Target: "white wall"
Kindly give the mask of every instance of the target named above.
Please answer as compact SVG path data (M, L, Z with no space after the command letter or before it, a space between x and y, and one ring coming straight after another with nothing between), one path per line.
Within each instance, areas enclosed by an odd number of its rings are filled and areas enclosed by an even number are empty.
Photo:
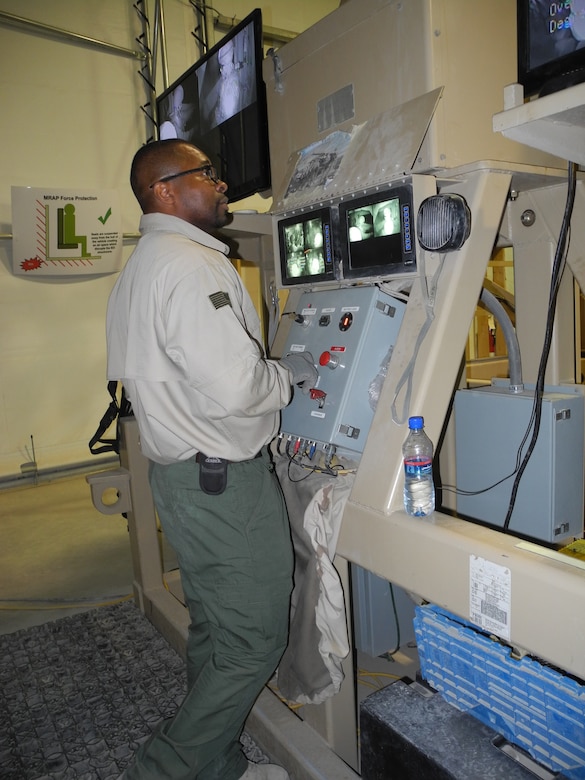
M33 435L38 467L43 470L93 459L86 445L107 406L104 325L106 301L117 275L70 278L31 278L12 274L12 246L11 185L56 188L116 188L121 194L122 228L125 234L135 234L140 214L127 181L133 152L147 140L149 127L140 108L147 100L138 60L7 24L0 17L0 139L0 422L0 478L20 473L20 464L32 460L31 439ZM131 0L0 0L0 11L136 51L141 27ZM164 0L169 76L171 82L199 57L192 33L196 19L190 4L181 0ZM336 8L339 0L276 0L262 8L265 25L300 32ZM259 4L242 0L216 0L215 9L224 16L242 18ZM125 258L133 248L134 238L125 239ZM266 210L269 205L264 198L256 208ZM159 74L156 88L163 89Z

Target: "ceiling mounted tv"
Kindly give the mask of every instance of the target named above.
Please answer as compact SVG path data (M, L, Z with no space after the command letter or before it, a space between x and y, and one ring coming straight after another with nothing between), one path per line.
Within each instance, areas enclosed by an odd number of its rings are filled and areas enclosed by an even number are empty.
M233 201L270 189L270 167L268 137L266 93L262 75L263 48L262 43L262 17L260 9L255 9L201 58L156 98L158 138L181 138L194 144L207 154L222 180L227 183L229 199Z
M518 82L523 85L525 97L541 96L567 88L585 80L585 0L564 0L560 2L552 2L548 0L517 0Z

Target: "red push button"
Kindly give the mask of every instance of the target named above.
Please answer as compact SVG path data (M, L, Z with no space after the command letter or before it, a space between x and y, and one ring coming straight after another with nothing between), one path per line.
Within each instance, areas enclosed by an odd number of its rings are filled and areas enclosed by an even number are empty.
M324 351L321 355L319 359L319 364L324 367L332 369L336 368L339 364L339 359L328 351Z

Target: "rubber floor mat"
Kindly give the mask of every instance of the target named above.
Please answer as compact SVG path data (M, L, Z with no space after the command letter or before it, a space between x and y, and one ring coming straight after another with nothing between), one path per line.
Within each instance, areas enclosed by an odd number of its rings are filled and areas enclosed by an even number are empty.
M5 780L109 780L116 779L130 762L136 749L150 734L159 720L172 716L185 695L185 669L183 660L131 601L104 607L10 634L0 636L0 779ZM243 735L242 742L246 756L262 763L266 759L248 735Z

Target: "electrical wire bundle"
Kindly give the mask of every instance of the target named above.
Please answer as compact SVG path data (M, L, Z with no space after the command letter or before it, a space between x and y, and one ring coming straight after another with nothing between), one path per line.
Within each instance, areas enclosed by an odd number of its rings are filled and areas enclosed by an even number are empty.
M577 165L569 161L568 168L568 187L567 198L553 265L550 288L544 344L539 365L535 390L533 409L527 430L519 450L520 455L532 427L532 436L525 454L517 470L513 486L509 505L503 526L503 530L508 530L515 503L520 482L536 445L539 433L542 413L542 402L546 369L551 346L557 298L563 273L565 268L569 242L571 218L575 199Z

